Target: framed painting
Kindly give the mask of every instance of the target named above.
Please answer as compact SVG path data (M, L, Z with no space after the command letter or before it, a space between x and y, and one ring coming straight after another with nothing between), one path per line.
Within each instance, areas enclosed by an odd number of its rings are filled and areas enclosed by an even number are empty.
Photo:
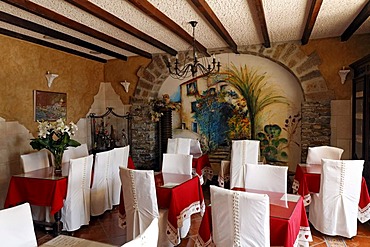
M51 92L34 90L34 111L35 121L39 120L40 121L44 120L45 121L55 121L60 118L66 119L67 115L67 94L65 93Z
M187 84L186 83L187 95L196 95L198 92L197 87L197 83L198 82L194 81L192 82L191 82Z

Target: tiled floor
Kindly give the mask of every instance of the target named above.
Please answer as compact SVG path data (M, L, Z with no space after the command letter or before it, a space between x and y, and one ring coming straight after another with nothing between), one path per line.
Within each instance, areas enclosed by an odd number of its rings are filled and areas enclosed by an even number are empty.
M84 226L73 234L76 237L107 243L118 246L120 246L126 241L125 231L118 227L118 209L116 208L98 217L92 217L89 226ZM337 246L360 247L370 247L370 221L365 224L360 224L359 222L357 236L351 239L344 239L340 237L336 237L335 240L341 240L343 239L346 245L334 245ZM183 239L179 247L185 247L194 246L193 240L197 234L201 220L200 213L192 216L191 228L187 238ZM319 233L311 226L311 230L313 237L313 242L310 243L310 246L322 247L329 246L334 246L332 245L327 245L324 238L323 234ZM36 233L39 245L46 242L52 238L52 236L39 227L36 227ZM209 189L204 186L204 192L206 203L209 202Z

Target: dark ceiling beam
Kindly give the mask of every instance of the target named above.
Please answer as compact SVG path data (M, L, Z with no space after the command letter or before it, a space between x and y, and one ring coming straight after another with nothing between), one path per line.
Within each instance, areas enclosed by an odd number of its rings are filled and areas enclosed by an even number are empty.
M136 54L150 59L152 58L151 54L147 52L125 43L119 40L91 28L50 10L27 0L3 0L3 1L21 9L59 24L85 34L102 41L111 44L120 48Z
M301 42L302 45L304 45L308 43L310 37L314 26L320 9L322 4L323 0L312 0L306 23L302 37Z
M86 0L66 0L66 1L83 10L118 28L125 32L126 32L143 41L173 56L177 54L177 51L163 43L159 41L137 29L115 16L96 5Z
M127 61L127 57L123 55L106 49L101 47L82 40L76 38L58 31L51 29L29 21L16 17L4 12L0 11L0 20L5 22L25 29L52 37L61 40L92 50L98 52L126 61Z
M264 41L263 45L264 45L265 48L270 48L270 41L268 33L266 20L265 16L264 11L262 0L254 0L255 5L258 19L259 21L260 26L260 30L262 34Z
M347 41L366 20L369 17L370 13L370 1L367 2L367 3L360 12L355 18L352 22L343 33L341 36L341 41Z
M212 26L224 40L228 45L229 47L234 53L239 54L238 50L237 49L237 45L225 28L222 24L221 22L206 2L205 0L191 0L192 2L195 6L200 12L208 21Z
M147 1L139 0L127 0L143 12L162 25L170 30L188 43L192 45L193 45L193 37L190 35L183 29L163 13L157 9L157 8ZM196 48L205 55L210 56L208 53L206 48L201 44L197 41L195 43ZM72 0L68 0L66 1L70 1Z
M0 34L1 34L18 39L33 43L39 45L47 47L61 51L71 54L75 55L92 60L103 63L107 63L107 60L97 57L81 52L68 48L52 43L32 37L26 35L11 31L6 29L0 28Z

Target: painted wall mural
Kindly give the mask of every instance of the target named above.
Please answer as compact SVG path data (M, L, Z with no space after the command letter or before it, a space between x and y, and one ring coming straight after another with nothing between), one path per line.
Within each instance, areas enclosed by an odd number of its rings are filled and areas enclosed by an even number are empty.
M300 110L303 99L303 92L298 82L291 73L279 65L265 58L248 55L224 54L220 59L224 69L217 74L207 77L193 78L184 82L170 78L165 81L158 95L170 95L171 102L181 103L181 110L173 112L173 132L175 137L189 137L201 140L203 151L212 152L221 146L230 146L231 140L240 139L253 139L260 140L261 145L261 159L269 163L275 162L294 165L300 161Z

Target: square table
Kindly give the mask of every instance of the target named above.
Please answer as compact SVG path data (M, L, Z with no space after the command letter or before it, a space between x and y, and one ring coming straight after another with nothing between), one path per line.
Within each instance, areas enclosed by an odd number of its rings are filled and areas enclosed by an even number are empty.
M179 231L182 226L185 219L196 213L200 213L203 215L205 208L203 193L198 176L191 177L191 175L164 173L159 173L155 174L155 182L158 207L161 208L168 209L168 222L166 232L169 239L174 245L178 245L181 241ZM121 201L119 206L120 224L122 228L126 228L125 219L124 199L121 196Z
M283 246L287 247L298 246L298 242L302 246L309 246L309 242L312 242L312 237L302 198L300 196L275 192L238 188L233 188L233 190L245 191L253 193L266 194L269 196L270 208L270 242L271 246ZM211 234L212 230L211 206L207 207L199 229L199 233L196 240L197 246L213 246L212 238Z
M203 154L200 156L193 156L192 165L193 171L193 175L197 175L199 177L200 181L201 185L202 184L205 182L204 179L207 180L212 181L213 175L213 170L210 164L209 158L208 154Z
M66 197L67 192L68 172L68 166L62 168L62 175L58 176L54 175L54 167L48 167L17 175L13 175L11 178L5 203L3 208L8 208L28 201L31 205L44 206L51 206L50 213L55 219L54 230L55 235L59 235L61 231L61 221L60 223L61 213L60 211L63 206L63 201Z
M311 193L320 193L320 181L321 177L322 165L320 164L297 164L296 172L292 188L293 188L293 193L296 193L302 196L304 200L304 205L307 206L311 203ZM370 198L366 182L364 178L362 178L360 199L358 209L358 219L362 224L370 219Z

